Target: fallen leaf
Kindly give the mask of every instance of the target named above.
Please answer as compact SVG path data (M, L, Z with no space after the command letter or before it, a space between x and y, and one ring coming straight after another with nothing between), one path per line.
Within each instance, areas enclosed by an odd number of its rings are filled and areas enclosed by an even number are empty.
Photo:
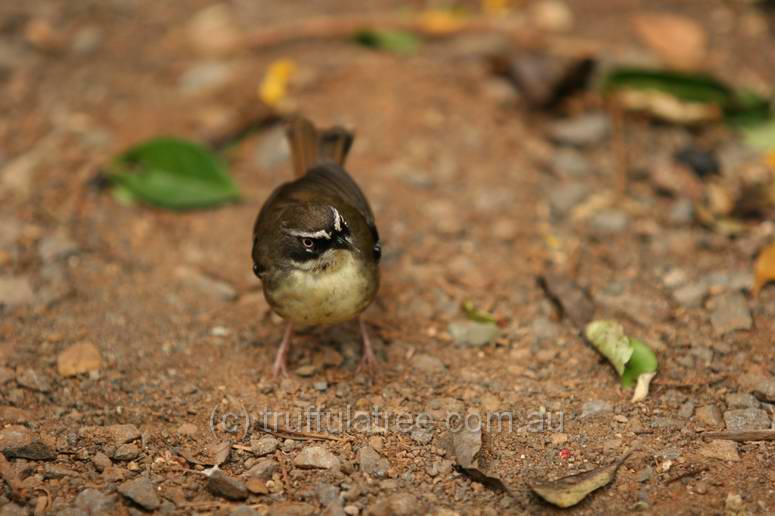
M388 30L369 30L357 32L353 39L359 44L365 47L400 54L412 54L416 52L421 43L420 39L414 34L406 31Z
M481 0L481 8L484 14L492 16L500 16L506 14L510 11L511 7L511 0Z
M775 241L765 248L759 255L755 263L754 278L753 295L757 296L763 287L770 282L775 281Z
M74 376L96 370L101 369L101 355L99 350L92 342L82 342L70 346L59 354L57 360L57 369L59 374L64 377Z
M161 137L144 142L119 155L111 165L109 177L117 184L136 198L161 207L173 209L187 209L207 207L238 199L239 191L229 175L226 168L215 155L203 146L190 141L173 138Z
M449 34L458 31L465 23L465 19L459 12L443 9L435 9L426 11L421 15L420 20L423 30L429 33L439 35Z
M488 312L477 309L472 301L465 301L462 305L462 309L468 318L473 321L481 323L490 323L497 324L497 318Z
M598 320L590 323L586 326L585 335L591 344L602 354L606 357L616 370L621 379L622 386L629 388L639 381L644 382L639 393L648 392L648 383L652 378L640 380L641 375L654 374L659 366L654 352L643 342L637 339L627 337L624 333L623 327L615 321Z
M296 65L294 61L287 58L282 58L271 63L259 87L259 98L266 104L270 106L278 106L287 97L288 83L296 71Z
M592 492L608 484L613 480L618 469L628 455L628 453L610 465L585 472L561 478L554 481L542 481L529 483L529 487L539 496L546 501L561 508L566 508L576 505Z
M453 433L452 440L452 447L454 454L456 463L459 469L474 480L485 485L490 488L499 491L509 492L508 488L501 479L487 470L481 462L482 435L481 426L477 424L478 428L469 428L469 424L463 424L459 430Z
M692 19L682 15L663 13L637 15L632 20L634 28L639 38L658 55L663 62L670 67L682 69L695 69L701 66L706 57L707 49L707 35L701 24Z

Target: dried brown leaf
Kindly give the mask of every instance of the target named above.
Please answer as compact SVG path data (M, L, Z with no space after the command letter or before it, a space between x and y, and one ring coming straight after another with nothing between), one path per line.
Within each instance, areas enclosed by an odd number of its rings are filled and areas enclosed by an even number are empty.
M773 242L760 253L756 261L754 273L754 279L753 294L756 296L766 284L775 280L775 242Z

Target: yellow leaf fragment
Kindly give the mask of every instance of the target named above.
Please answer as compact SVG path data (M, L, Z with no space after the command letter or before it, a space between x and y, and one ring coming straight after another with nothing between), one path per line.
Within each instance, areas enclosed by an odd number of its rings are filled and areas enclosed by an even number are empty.
M287 96L288 83L293 76L296 70L296 65L294 61L288 58L284 58L275 61L270 65L259 87L259 98L266 104L273 107L279 105Z
M775 280L775 242L773 242L762 251L756 261L754 275L754 281L753 292L754 296L757 296L761 289L768 283Z
M511 0L481 0L481 8L484 13L488 15L494 15L496 16L506 14L509 12L511 5Z
M448 10L435 9L426 11L420 16L421 24L424 30L432 34L449 34L457 31L463 26L465 22L461 15Z

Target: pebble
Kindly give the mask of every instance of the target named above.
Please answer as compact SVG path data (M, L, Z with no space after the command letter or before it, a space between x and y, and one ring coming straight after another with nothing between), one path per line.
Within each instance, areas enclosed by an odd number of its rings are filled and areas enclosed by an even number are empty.
M411 367L420 372L431 374L442 373L446 371L446 367L440 359L431 355L421 353L413 356L411 360Z
M262 137L256 147L255 154L255 163L258 168L263 171L268 171L288 161L290 154L290 148L286 138L284 129L280 127L267 131Z
M21 424L27 423L35 419L33 414L31 412L11 406L0 406L0 421L4 424L12 423Z
M191 43L202 56L222 56L232 53L240 47L242 33L236 17L231 6L226 3L219 3L203 8L195 13L187 23L185 28Z
M613 209L605 209L596 213L591 217L589 222L592 229L598 233L609 234L621 232L628 227L630 221L628 215L619 210Z
M690 199L682 198L677 200L671 205L668 217L669 222L674 225L686 225L691 224L694 219L694 213L695 211L693 202Z
M223 301L232 301L236 300L238 296L237 292L233 286L223 281L218 280L205 275L198 271L189 267L181 266L175 270L176 277L187 287L201 294L203 294L213 299Z
M45 263L49 263L58 260L65 259L80 252L78 246L66 232L62 230L58 230L52 234L42 237L38 244L38 253L41 259Z
M691 418L694 412L695 406L694 402L690 400L683 403L678 412L678 416L684 419L688 419Z
M260 513L251 507L247 505L238 505L229 512L229 516L260 516Z
M716 334L720 336L739 330L751 330L753 322L746 298L740 292L732 291L723 294L715 298L712 302L714 307L710 317L712 325Z
M36 299L30 282L27 277L13 277L5 276L0 278L0 306L4 306L8 308L14 308L30 304Z
M769 377L752 373L747 373L738 377L738 384L743 388L762 396L766 400L775 402L775 377Z
M29 429L23 426L15 425L11 425L4 428L0 429L0 451L8 458L24 458L32 460L52 460L56 458L54 450Z
M141 437L141 433L135 425L131 424L119 424L106 427L106 430L113 439L116 446L118 446L138 439Z
M471 321L466 320L449 323L448 330L452 338L456 343L471 346L478 347L483 346L495 340L499 333L499 328L494 324Z
M112 494L111 495L105 494L93 488L87 488L80 492L75 499L75 506L80 509L91 515L106 514L116 513L116 496Z
M313 388L318 391L321 392L325 392L328 388L328 383L325 381L321 381L317 382L313 382Z
M193 436L198 433L198 428L195 424L191 423L183 423L175 430L179 435Z
M558 144L576 147L588 147L600 144L609 136L611 129L611 125L609 117L605 113L599 112L590 112L567 119L557 121L551 124L549 130L550 138Z
M348 505L344 507L344 513L350 516L354 516L358 514L359 514L360 511L358 507L354 505Z
M595 416L612 412L612 407L610 403L602 400L591 400L584 403L582 407L582 413L580 417L582 419L590 418Z
M553 155L549 165L554 172L561 176L576 177L583 177L588 176L593 173L593 168L589 161L577 150L570 148L560 148Z
M93 371L99 370L102 365L102 358L99 350L92 342L82 342L70 346L61 352L57 358L57 370L60 376L65 377L75 376Z
M561 0L540 0L530 4L530 18L533 25L542 30L551 31L566 31L572 28L574 21L574 15L567 3Z
M128 443L118 446L113 454L113 459L121 461L129 461L134 460L140 455L141 451L139 447L133 444Z
M221 469L216 469L207 477L207 489L214 495L237 501L245 500L248 496L248 489L243 482L226 474Z
M725 398L726 403L728 408L760 408L760 403L753 395L746 393L728 393Z
M424 513L424 507L415 496L408 493L399 493L377 501L372 508L370 512L371 516L407 516Z
M724 421L720 411L716 405L711 404L709 405L705 405L697 408L695 415L697 421L709 427L720 427Z
M274 453L278 448L280 444L279 440L271 436L264 436L259 439L251 439L250 444L252 453L259 457Z
M220 61L209 61L196 64L186 70L180 78L179 83L179 88L182 93L190 95L201 95L209 93L219 89L229 82L233 76L233 67L228 63Z
M74 54L85 55L90 54L96 51L100 46L103 40L103 32L98 26L88 26L80 29L74 35L70 49Z
M564 183L551 189L548 194L550 206L554 215L559 217L563 217L586 198L589 194L589 189L584 183L576 182Z
M155 485L145 476L141 476L123 483L118 488L118 492L144 509L150 511L155 511L161 506L161 500L157 494Z
M316 495L321 505L325 507L329 506L330 504L339 499L339 488L326 482L322 482L317 485L316 491Z
M700 447L699 451L700 455L711 458L727 461L739 461L740 457L738 453L738 446L734 441L726 440L712 440Z
M703 282L694 282L680 287L673 291L673 296L676 301L686 308L696 308L702 306L703 303L709 292L708 286Z
M332 453L322 446L311 446L303 449L294 460L294 465L301 469L334 469L338 470L340 467L340 460Z
M279 468L279 463L273 459L261 459L244 474L247 478L253 477L264 480L268 480L272 478L272 476Z
M305 377L309 377L314 375L317 369L315 365L303 365L296 369L295 372L298 376Z
M101 472L108 468L112 467L112 462L109 457L105 454L101 452L97 452L92 458L91 460L95 467L98 472Z
M245 482L246 487L251 494L261 495L270 493L269 490L264 480L254 477L252 477Z
M424 445L428 444L432 441L434 433L432 429L426 428L416 428L410 433L410 437L419 444Z
M746 408L744 409L735 409L724 412L724 419L727 431L741 431L769 429L771 424L769 416L764 410L752 408Z
M384 478L386 475L390 467L389 461L385 458L379 455L379 453L370 446L363 446L358 453L358 460L360 465L361 471L373 477L380 478Z

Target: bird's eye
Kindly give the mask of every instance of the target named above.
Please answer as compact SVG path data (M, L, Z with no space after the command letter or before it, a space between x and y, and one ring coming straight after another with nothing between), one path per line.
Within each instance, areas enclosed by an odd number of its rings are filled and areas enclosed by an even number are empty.
M303 238L301 242L302 242L302 244L305 248L309 249L313 248L314 244L314 243L313 239L309 238Z

